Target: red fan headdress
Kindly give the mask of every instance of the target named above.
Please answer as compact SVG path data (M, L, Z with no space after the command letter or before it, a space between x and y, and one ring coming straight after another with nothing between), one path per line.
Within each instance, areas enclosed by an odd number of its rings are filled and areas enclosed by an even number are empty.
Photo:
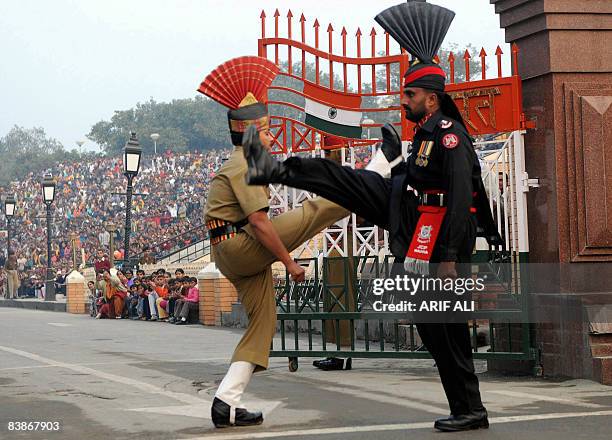
M268 127L268 117L266 104L268 88L280 70L275 64L265 58L254 56L244 56L227 61L219 66L208 75L197 90L219 103L229 108L228 119L233 145L241 145L243 133L249 125L256 125L258 129L264 129Z

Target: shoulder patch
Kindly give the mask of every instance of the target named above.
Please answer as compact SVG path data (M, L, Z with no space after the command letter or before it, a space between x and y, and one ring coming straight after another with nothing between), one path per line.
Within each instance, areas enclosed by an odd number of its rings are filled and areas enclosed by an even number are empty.
M438 122L438 126L443 129L447 129L451 127L452 127L453 124L452 121L446 120L447 119L442 119Z
M454 149L459 143L459 139L457 135L453 133L448 133L443 137L441 142L444 147L448 149Z

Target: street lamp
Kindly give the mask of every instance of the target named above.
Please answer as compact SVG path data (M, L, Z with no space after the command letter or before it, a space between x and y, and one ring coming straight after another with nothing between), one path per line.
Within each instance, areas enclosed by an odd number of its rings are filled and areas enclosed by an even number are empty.
M134 132L132 132L130 139L125 146L123 162L124 164L124 174L128 180L126 195L126 217L125 224L124 247L124 261L126 267L130 267L129 258L129 245L131 229L131 218L132 196L133 187L132 184L134 178L138 173L140 165L142 150Z
M114 240L115 232L117 229L116 225L111 221L110 221L106 223L105 227L109 234L110 235L109 240L109 248L110 246L109 258L111 267L114 267Z
M83 140L77 140L76 143L78 145L79 149L79 154L82 155L82 146L84 145L85 141Z
M73 266L72 270L74 271L77 270L77 260L76 245L77 241L79 238L79 234L75 232L73 232L69 234L70 242L71 240L72 254Z
M370 125L375 124L375 121L366 116L364 116L364 118L361 122L362 125L368 125L367 130L367 138L369 141L370 137Z
M51 174L46 174L42 182L43 200L46 206L47 236L47 271L45 291L45 301L55 301L55 294L53 273L51 265L51 213L50 209L55 197L55 182Z
M10 231L11 232L10 226L11 220L14 215L16 205L15 198L10 194L5 200L5 215L7 219L7 259L10 251L11 243Z
M154 151L155 157L157 154L156 143L160 136L158 133L154 133L150 135L151 138L154 142Z

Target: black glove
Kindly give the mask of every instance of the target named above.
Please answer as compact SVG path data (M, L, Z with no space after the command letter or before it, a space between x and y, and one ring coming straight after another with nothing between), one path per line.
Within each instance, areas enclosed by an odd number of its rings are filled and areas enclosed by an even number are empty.
M381 149L386 158L389 163L393 162L396 159L402 154L402 147L401 138L392 124L386 123L381 129L383 140L382 144Z

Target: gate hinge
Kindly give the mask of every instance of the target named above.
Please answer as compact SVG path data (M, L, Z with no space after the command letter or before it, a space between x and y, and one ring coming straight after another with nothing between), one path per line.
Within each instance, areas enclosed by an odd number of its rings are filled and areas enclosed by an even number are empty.
M528 173L523 171L522 176L520 181L521 185L521 188L522 192L529 192L530 188L536 188L540 187L540 185L539 178L529 178Z

